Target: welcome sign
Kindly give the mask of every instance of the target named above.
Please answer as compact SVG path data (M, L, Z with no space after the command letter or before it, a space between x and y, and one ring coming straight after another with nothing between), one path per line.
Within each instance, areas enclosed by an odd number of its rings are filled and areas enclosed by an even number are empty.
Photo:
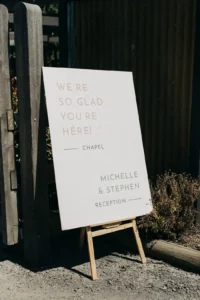
M128 72L105 71L55 68L44 67L43 71L47 108L52 144L53 157L59 206L62 228L64 230L137 217L151 212L152 205L144 154L132 74Z

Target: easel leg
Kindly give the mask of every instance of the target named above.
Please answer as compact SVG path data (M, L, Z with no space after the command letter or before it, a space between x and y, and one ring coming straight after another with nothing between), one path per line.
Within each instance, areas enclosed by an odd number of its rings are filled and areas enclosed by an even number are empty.
M82 229L81 227L80 238L80 251L82 251L84 243L85 236L86 232L86 228L84 226Z
M97 275L95 259L94 251L93 240L92 234L91 227L86 227L87 236L88 248L90 260L90 264L91 268L92 278L93 280L97 280Z
M133 223L133 230L134 234L138 249L141 259L142 263L145 264L146 264L146 259L145 255L141 241L138 231L136 223L136 221L134 218Z

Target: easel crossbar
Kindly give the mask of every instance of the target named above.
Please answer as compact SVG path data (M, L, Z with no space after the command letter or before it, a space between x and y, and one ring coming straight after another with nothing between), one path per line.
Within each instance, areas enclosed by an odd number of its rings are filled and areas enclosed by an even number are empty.
M118 231L125 230L125 229L133 227L133 223L131 222L126 224L125 224L117 226L117 227L105 229L95 230L97 231L92 232L92 237L95 237L103 235L110 233L116 232Z
M107 225L115 223L121 223L119 222L130 221L134 219L132 218L129 217L129 218L120 219L113 221L106 222L97 224L93 224L89 226L91 227L95 227L100 226Z

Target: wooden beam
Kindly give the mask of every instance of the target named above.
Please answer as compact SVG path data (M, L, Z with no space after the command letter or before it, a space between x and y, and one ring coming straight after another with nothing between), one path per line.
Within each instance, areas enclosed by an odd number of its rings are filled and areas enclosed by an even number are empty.
M59 2L64 0L25 0L24 2L40 5L51 4L56 4L61 3ZM14 6L19 2L21 1L19 0L1 0L0 3L0 4L4 4L9 10L13 10Z
M59 25L59 18L57 17L47 16L43 16L42 18L42 22L43 26L58 27ZM10 24L14 23L14 17L13 13L10 13L9 16L9 22Z
M173 264L182 268L199 272L200 268L200 251L196 250L172 243L160 240L156 240L158 241L152 241L152 242L145 245L145 249L149 255L156 258L171 262Z
M47 165L46 156L46 111L43 88L42 77L43 56L42 13L40 8L34 5L21 2L15 6L14 20L16 39L16 64L18 84L19 107L20 117L19 123L20 137L21 169L21 196L23 213L24 245L24 252L26 260L33 267L37 266L42 262L49 257L50 245L49 203L48 198L46 166Z
M153 240L152 242L144 244L145 253L150 257L157 258L155 259L163 260L175 266L185 270L188 270L199 273L200 267L200 252L199 250L195 250L191 248L182 246L178 244L162 240ZM132 235L128 234L117 236L117 241L121 243L131 249L136 250L136 246L132 241L131 236Z
M64 0L28 0L24 2L40 5L49 4L57 4L63 1ZM70 1L72 0L67 0Z
M60 42L59 41L59 37L57 36L51 36L43 35L43 42L56 43ZM14 32L9 32L10 40L10 45L13 46L15 45L15 37Z
M14 144L13 127L8 126L7 111L10 111L10 115L12 114L11 105L11 88L10 83L9 60L8 37L8 10L4 5L0 5L0 74L0 188L1 202L2 224L2 230L4 243L8 245L13 245L18 243L18 212L17 197L16 190L12 190L11 178L15 171L15 159Z

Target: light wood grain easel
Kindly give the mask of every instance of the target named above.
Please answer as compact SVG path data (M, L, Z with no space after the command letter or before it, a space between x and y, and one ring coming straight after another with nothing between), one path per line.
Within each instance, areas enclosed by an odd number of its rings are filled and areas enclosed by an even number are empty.
M80 248L82 249L84 242L85 234L87 237L88 248L89 254L90 262L92 278L94 280L98 280L97 273L95 259L93 240L93 237L95 237L115 232L123 230L130 228L132 227L135 238L138 249L141 259L142 263L144 264L146 263L146 259L141 241L137 227L135 219L130 219L121 221L117 222L112 222L104 224L93 225L85 227L81 229L80 240ZM96 228L94 227L100 227L102 228L97 230L93 231L92 232L92 228ZM127 221L126 222L122 224L123 221Z

